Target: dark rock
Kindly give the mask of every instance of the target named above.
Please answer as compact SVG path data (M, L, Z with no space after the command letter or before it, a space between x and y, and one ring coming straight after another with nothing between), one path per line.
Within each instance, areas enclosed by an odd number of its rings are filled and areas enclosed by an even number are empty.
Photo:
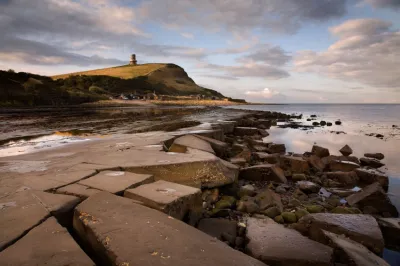
M305 206L307 211L310 213L319 213L324 212L324 207L320 205L307 205Z
M256 152L252 154L255 160L261 161L264 162L271 164L275 164L279 162L280 154L276 153L274 154L270 154L263 152Z
M327 126L332 126L333 124L331 122L327 122Z
M242 237L236 237L235 242L235 246L238 247L243 247L245 243L245 239Z
M239 136L248 136L257 135L261 132L260 131L258 128L254 127L235 127L234 131L234 135Z
M339 150L342 155L347 156L351 155L353 152L353 151L347 144Z
M316 118L318 116L314 114L310 116L312 118Z
M293 182L302 181L303 181L307 180L307 176L304 174L293 174L292 177Z
M268 147L269 153L273 153L271 154L278 153L285 153L286 151L286 149L285 144L277 144L271 143Z
M247 184L249 185L247 185L240 187L238 194L238 195L240 198L244 196L248 196L252 197L256 195L257 194L253 185Z
M359 159L355 156L339 156L337 159L341 161L349 161L357 164L361 164L360 163Z
M221 239L224 241L228 242L229 245L233 247L235 246L236 236L237 235L231 235L230 233L224 232L221 235Z
M267 164L261 164L263 165L258 165L241 169L239 175L239 179L243 179L255 181L272 181L280 183L287 183L287 179L284 175L283 170L279 167L275 165Z
M316 122L316 121L311 124L314 126L319 126L319 122Z
M297 221L297 217L295 213L291 212L283 212L281 215L286 223L296 223Z
M246 165L247 161L245 158L235 157L237 158L232 158L229 160L230 162L231 163L242 167Z
M280 215L281 213L281 212L280 208L279 208L275 206L273 207L271 207L263 211L260 212L263 214L264 214L270 218L274 219L275 217Z
M360 167L360 165L350 161L344 161L334 160L329 163L329 167L331 171L332 171L351 172Z
M298 181L296 184L299 188L302 191L307 194L313 193L317 193L320 189L320 186L312 182L308 181Z
M349 172L343 172L340 171L336 172L327 172L326 174L327 178L334 180L345 186L356 185L359 179L357 174L353 171Z
M320 172L322 172L325 168L326 164L321 160L321 158L315 155L311 155L311 156L307 158L307 160L311 167L316 170Z
M222 238L222 234L230 235L234 243L234 238L236 237L237 231L237 226L235 221L231 221L226 219L216 218L207 218L200 220L200 221L197 228L201 231L211 236L219 239L223 241L227 240L229 241L230 240L226 238Z
M321 121L320 124L321 126L325 126L327 124L326 121Z
M297 174L297 173L301 174L305 173L309 173L310 170L309 165L307 161L300 157L286 156L284 156L280 158L280 164L281 168L285 170L289 170L291 174Z
M237 208L238 211L243 212L250 213L250 214L254 213L259 212L260 209L258 204L256 204L255 200L252 198L248 197L246 200L242 200L238 201Z
M400 251L400 218L378 218L378 223L382 231L384 239L385 239L385 244L388 248Z
M346 200L350 206L358 206L359 208L363 208L366 206L371 206L379 210L381 214L385 213L385 212L389 213L393 217L398 217L398 212L395 206L392 205L388 197L380 184L377 182L375 183L363 188L363 189L356 193L347 197Z
M297 199L301 201L304 201L308 199L308 196L298 188L293 192L292 196Z
M383 237L377 222L376 222L375 218L369 215L357 214L343 214L321 213L313 214L305 216L299 220L299 226L295 228L308 236L312 239L324 243L324 239L323 230L338 234L342 234L364 245L371 250L378 254L382 253L384 246L384 242Z
M297 218L297 220L299 220L304 216L308 215L309 213L307 210L303 209L299 209L297 210L296 210L295 214Z
M342 214L362 214L360 210L356 208L351 208L340 206L338 206L331 210L331 213Z
M230 196L223 196L215 205L216 208L219 209L230 209L234 207L236 202L236 199L234 197Z
M317 145L314 145L312 149L312 153L321 158L326 157L330 155L329 150L326 148L321 147Z
M362 166L368 166L374 168L379 168L385 165L385 164L378 160L373 158L369 158L363 157L359 159Z
M380 153L365 153L364 156L368 158L373 158L379 160L385 159L384 158L384 154Z
M275 190L276 193L282 194L286 193L286 190L284 186L278 186Z
M384 173L374 169L368 169L360 168L355 170L356 173L359 178L360 181L365 184L372 184L378 181L381 185L385 190L385 192L388 188L389 183L389 179L387 175Z
M341 125L343 123L341 121L337 120L336 122L335 120L335 125Z
M281 196L269 189L265 189L265 190L257 194L257 196L255 198L256 201L261 210L265 210L271 207L278 207L281 212L283 208L283 205L281 201Z

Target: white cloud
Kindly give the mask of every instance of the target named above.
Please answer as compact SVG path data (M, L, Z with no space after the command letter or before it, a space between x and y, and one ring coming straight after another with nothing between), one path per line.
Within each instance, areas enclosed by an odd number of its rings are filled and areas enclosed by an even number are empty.
M280 94L279 92L268 88L265 88L265 89L258 91L251 91L253 90L247 91L246 90L245 95L252 98L257 98L270 99Z
M194 37L194 35L190 33L181 33L181 37L182 36L185 38L189 39L193 39Z

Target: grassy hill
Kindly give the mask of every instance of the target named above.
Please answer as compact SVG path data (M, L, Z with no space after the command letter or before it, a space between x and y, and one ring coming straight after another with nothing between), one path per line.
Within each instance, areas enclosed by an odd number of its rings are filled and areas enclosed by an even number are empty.
M28 73L19 73L0 71L0 106L26 106L49 105L62 105L77 104L107 99L111 96L123 93L145 93L154 91L160 95L182 96L202 94L207 96L224 97L221 93L197 85L182 68L174 64L145 64L134 66L130 65L86 71L54 76L50 77L41 76Z

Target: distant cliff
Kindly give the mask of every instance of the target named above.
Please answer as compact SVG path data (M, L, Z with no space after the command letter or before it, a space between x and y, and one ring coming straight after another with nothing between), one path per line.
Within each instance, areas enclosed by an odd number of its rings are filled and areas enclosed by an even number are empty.
M11 71L0 71L0 106L10 106L67 105L84 103L107 99L111 96L123 93L140 93L154 92L157 94L178 96L193 95L204 95L208 97L217 97L221 98L225 96L217 92L197 85L188 75L183 68L173 64L145 64L134 66L130 65L96 70L68 74L49 77L22 72L18 73Z

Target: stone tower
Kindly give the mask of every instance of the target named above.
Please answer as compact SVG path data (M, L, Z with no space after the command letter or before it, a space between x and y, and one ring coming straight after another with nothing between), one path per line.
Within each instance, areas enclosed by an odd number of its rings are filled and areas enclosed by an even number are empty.
M132 65L137 65L136 55L134 54L133 53L130 57L130 61L129 64Z

